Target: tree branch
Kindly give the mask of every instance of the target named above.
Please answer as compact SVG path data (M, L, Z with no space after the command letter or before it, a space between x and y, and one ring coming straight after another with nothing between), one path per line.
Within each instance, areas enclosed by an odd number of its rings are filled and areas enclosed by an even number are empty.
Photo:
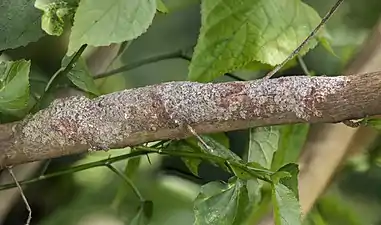
M211 83L205 84L189 82L173 82L122 91L102 96L91 100L83 96L56 100L47 108L20 122L0 125L0 133L6 133L0 142L2 166L11 165L89 151L130 146L157 140L184 138L193 135L182 125L191 125L198 134L235 130L258 126L306 122L311 123L336 122L351 119L357 119L381 113L381 93L381 72L360 75L331 77L288 77L242 82Z

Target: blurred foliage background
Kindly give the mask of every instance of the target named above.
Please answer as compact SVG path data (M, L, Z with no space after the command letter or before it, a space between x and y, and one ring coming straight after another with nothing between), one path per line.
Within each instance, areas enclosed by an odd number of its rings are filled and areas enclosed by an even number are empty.
M27 185L24 190L33 210L32 224L48 225L125 224L136 212L139 201L127 185L106 168L95 168L88 170ZM381 142L379 138L365 153L357 154L350 158L335 176L326 192L318 201L305 222L312 225L337 224L381 224L381 157ZM200 169L200 178L192 177L180 159L158 156L150 156L150 164L146 157L142 157L142 163L134 177L134 181L146 199L153 200L153 212L152 225L193 224L192 202L198 192L200 185L212 180L227 180L229 175L216 168L203 163ZM304 60L309 70L316 74L339 74L359 49L381 15L381 0L360 1L356 0L346 0L327 25L331 45L336 55L330 53L320 45L305 56ZM197 40L200 24L199 2L195 0L164 0L169 10L168 14L157 14L147 33L131 43L127 50L112 64L111 69L180 50L189 57ZM189 61L182 58L172 58L141 66L106 78L96 80L103 94L125 89L170 81L186 80ZM47 79L60 67L61 59L65 53L66 35L60 38L46 37L25 47L4 52L6 56L13 59L24 58L32 58L34 78ZM65 157L53 160L46 173L62 170L71 165L77 165L124 153L130 149L123 149L102 153L93 153L86 155ZM3 224L10 225L23 224L27 215L24 203L20 200L13 208ZM231 149L241 155L248 140L248 131L228 132ZM252 79L262 75L268 70L264 65L254 65L247 70L236 73L243 78ZM322 17L335 2L334 0L306 0ZM282 71L282 75L304 74L299 64L294 61L287 69ZM125 161L117 164L122 169L127 165ZM124 186L122 195L119 188ZM224 81L231 79L223 76Z

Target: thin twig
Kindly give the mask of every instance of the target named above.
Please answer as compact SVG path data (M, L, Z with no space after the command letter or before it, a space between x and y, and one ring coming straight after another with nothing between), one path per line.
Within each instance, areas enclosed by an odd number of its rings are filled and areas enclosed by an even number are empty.
M52 160L53 159L47 159L44 163L40 173L40 176L43 176L46 172Z
M300 66L301 66L302 69L305 74L305 75L312 76L312 75L308 69L302 57L298 55L297 58L298 61Z
M17 180L16 176L15 176L11 167L7 167L8 171L15 183L20 192L20 194L23 200L25 205L28 212L28 217L26 222L25 225L29 225L31 221L32 217L32 210L24 193L22 188L20 184Z
M35 104L34 105L31 110L31 112L34 112L38 110L42 101L47 93L53 85L53 82L55 82L57 77L60 76L65 76L74 68L76 63L79 59L82 54L86 48L87 46L87 44L83 45L82 44L81 48L77 51L73 57L66 66L67 67L62 67L55 72L46 85L44 91L41 95L39 99L37 99Z
M17 182L20 185L24 185L33 183L51 178L74 173L82 171L93 168L105 166L113 164L113 163L132 158L150 154L156 154L181 157L195 158L217 162L223 162L231 160L227 159L214 155L203 153L183 151L177 151L161 149L156 149L154 146L150 147L138 146L134 149L140 150L126 154L109 158L72 167L66 170L56 172L30 179ZM253 171L257 171L261 173L267 172L260 169L254 168L246 169L247 166L239 162L233 161L228 163L232 165L241 168L249 173L253 173ZM15 183L9 183L11 184L0 185L0 190L4 190L16 187L18 185Z
M48 82L45 88L45 92L46 92L51 88L53 81L55 81L58 76L65 76L74 68L76 63L79 59L82 54L86 48L87 46L87 44L83 45L82 45L78 51L77 51L73 57L66 66L67 67L62 68L62 67L54 74Z
M138 189L132 181L131 179L130 179L113 166L110 164L106 164L107 169L108 168L121 178L121 179L125 181L125 183L129 185L132 189L135 194L139 199L142 202L146 201Z
M321 21L315 28L301 44L285 59L282 63L277 66L264 77L264 79L268 79L270 78L282 68L286 63L297 55L300 51L317 33L320 29L331 17L344 0L338 0L335 4L329 11L322 19Z
M114 75L119 73L137 68L147 64L149 64L157 62L164 60L179 58L181 58L180 57L182 53L181 51L175 51L177 52L164 53L166 54L159 55L145 59L129 64L125 65L113 70L103 73L98 74L94 76L94 79L98 79L103 78Z
M210 151L208 152L214 152L214 150L203 140L201 136L199 136L195 130L189 125L187 125L187 129L199 140L202 145Z
M144 59L140 61L134 62L130 64L125 65L110 71L98 74L94 76L94 79L99 79L115 75L119 73L127 71L141 67L141 66L166 60L180 58L178 59L183 59L187 61L191 61L191 57L186 56L183 52L182 50L179 51L171 52ZM225 73L224 75L238 81L247 81L233 74L229 73Z

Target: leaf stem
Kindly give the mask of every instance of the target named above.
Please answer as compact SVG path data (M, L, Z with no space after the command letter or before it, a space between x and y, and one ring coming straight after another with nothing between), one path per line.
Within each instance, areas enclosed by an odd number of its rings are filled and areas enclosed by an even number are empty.
M82 54L86 48L87 46L87 44L83 45L82 45L79 50L75 53L73 57L66 66L67 67L62 67L58 70L56 72L51 78L48 82L45 88L45 92L46 92L51 88L53 81L55 81L58 76L65 76L74 68L76 63L79 59Z
M20 194L27 210L28 211L28 215L27 220L25 224L25 225L29 225L31 221L32 217L32 210L25 195L23 190L14 173L13 172L12 168L8 167L8 171L14 181L15 185L16 185L20 192Z
M323 17L321 21L315 28L299 46L285 59L282 63L277 66L264 77L264 79L268 79L270 78L282 68L286 63L297 55L300 51L316 34L325 23L331 18L334 13L344 0L338 0L331 8L327 14Z
M301 66L302 69L305 74L305 75L312 76L312 75L308 69L302 57L298 55L297 58L298 61L300 66Z
M46 94L49 91L57 77L61 75L62 76L66 76L70 71L70 70L74 68L76 63L79 59L82 54L86 48L87 46L87 44L83 45L82 45L78 51L77 51L73 57L65 67L62 67L56 71L53 75L49 80L45 87L44 91L41 95L39 99L36 99L36 102L33 107L30 111L33 112L39 110L40 105Z
M106 167L110 169L112 171L124 181L125 181L126 184L130 186L135 194L139 199L142 202L146 201L138 189L132 181L131 179L130 179L113 166L110 164L106 164Z

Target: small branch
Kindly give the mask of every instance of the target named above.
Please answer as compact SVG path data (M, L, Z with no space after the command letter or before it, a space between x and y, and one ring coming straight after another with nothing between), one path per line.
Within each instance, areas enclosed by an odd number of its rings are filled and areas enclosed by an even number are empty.
M145 200L144 198L138 189L132 181L126 176L113 166L109 164L106 164L106 167L110 169L112 171L124 181L127 185L131 187L136 196L139 198L140 202L144 202Z
M282 68L283 68L286 63L297 55L300 51L317 33L326 22L331 18L334 13L344 0L338 0L335 4L329 11L322 19L321 21L315 28L301 44L285 59L282 63L277 66L271 71L266 75L264 79L268 79L270 78Z
M117 162L132 158L139 157L143 155L155 154L180 157L195 158L207 160L220 163L227 162L231 165L241 168L246 172L247 168L244 164L236 161L230 161L230 159L221 158L221 157L203 153L197 153L185 151L178 151L159 149L154 148L155 144L153 147L148 147L140 146L134 147L139 151L134 151L130 153L101 160L84 164L69 168L69 169L45 175L39 177L18 182L19 185L25 185L48 179L55 177L61 176L78 172L86 170L93 168L107 166ZM0 191L12 188L17 187L17 183L9 183L11 184L0 185ZM247 172L255 176L257 175L252 172L266 173L267 172L260 169L254 168Z
M145 59L129 64L123 66L113 70L95 75L94 78L95 79L99 79L114 75L122 72L131 70L147 64L149 64L157 62L164 60L179 58L182 54L182 52L180 51L175 51L177 52L172 52L156 56Z
M174 59L178 58L183 59L187 61L191 61L191 57L185 56L181 50L179 51L178 51L167 53L149 58L119 67L119 68L106 72L98 74L94 76L94 79L99 79L114 75L123 72L138 68L139 67L149 64L159 62L165 60ZM227 73L223 75L230 77L235 80L240 81L245 81L245 79L243 79L235 75L230 73Z
M27 199L24 193L22 188L17 180L17 179L12 170L12 168L8 167L7 166L8 171L15 183L20 192L20 194L23 200L25 205L28 212L28 217L26 222L25 225L29 225L31 221L32 217L32 211Z
M190 136L189 132L185 132L175 121L191 126L199 134L227 131L267 125L298 123L334 123L350 119L358 119L368 116L381 114L380 96L381 82L381 72L333 77L318 76L314 77L296 76L240 82L210 83L182 82L171 82L116 92L93 99L89 99L83 96L56 100L47 108L21 121L9 124L0 124L0 131L9 134L0 143L0 154L4 158L2 166L11 165L97 150L104 150L129 146L134 146L152 141L185 138Z
M48 82L45 88L45 92L46 92L51 88L52 84L56 79L59 76L66 76L74 67L76 63L77 62L84 51L86 49L87 45L85 44L86 45L82 45L78 51L77 51L73 57L66 66L67 67L61 68L51 77L51 78Z

